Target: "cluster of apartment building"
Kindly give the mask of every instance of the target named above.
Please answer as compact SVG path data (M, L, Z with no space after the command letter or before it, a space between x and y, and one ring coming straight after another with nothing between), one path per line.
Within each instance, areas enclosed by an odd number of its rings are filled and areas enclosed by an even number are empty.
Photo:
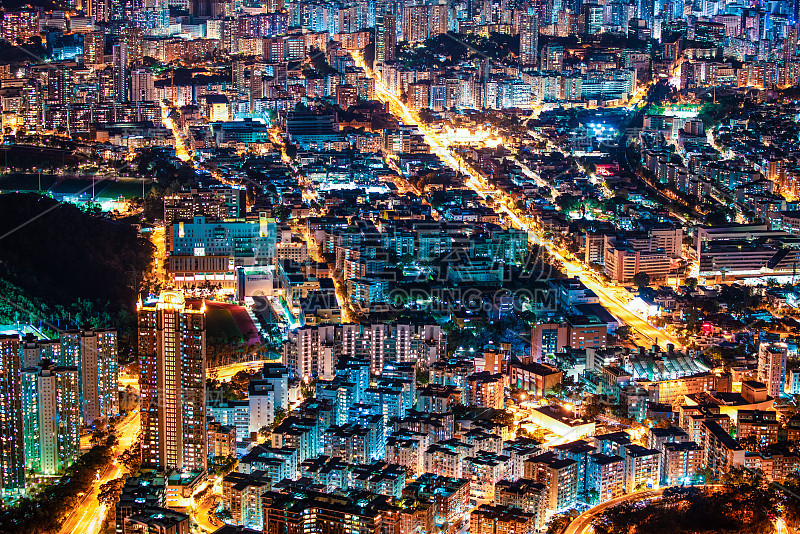
M2 395L0 405L3 415L2 433L3 467L0 473L0 486L4 498L18 496L42 477L62 474L80 456L82 430L101 420L107 420L118 415L120 411L117 370L117 333L113 330L79 330L48 333L32 325L19 323L0 327L0 364L2 368Z

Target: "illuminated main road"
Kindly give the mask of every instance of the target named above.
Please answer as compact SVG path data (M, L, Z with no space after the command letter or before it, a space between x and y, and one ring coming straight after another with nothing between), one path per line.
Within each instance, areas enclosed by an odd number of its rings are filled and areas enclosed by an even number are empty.
M278 360L255 360L251 361L236 363L210 368L208 370L209 378L213 378L222 382L227 382L231 380L233 376L242 371L253 372L261 369L265 363L275 362Z
M627 299L623 289L602 283L585 266L574 260L567 259L561 250L552 242L543 238L531 224L527 223L506 204L512 204L508 198L501 198L496 201L492 207L501 212L514 227L526 231L531 242L545 246L550 254L561 262L569 275L576 276L597 295L601 303L611 313L649 343L664 348L671 342L677 349L683 346L678 339L650 323L627 307ZM352 52L355 63L362 68L375 81L375 94L383 102L388 104L393 113L407 124L417 126L434 154L440 157L450 168L470 175L465 183L485 201L491 194L501 195L500 191L490 191L490 187L478 173L468 165L464 165L450 150L447 140L425 126L417 114L407 107L373 72L365 63L360 52ZM550 187L538 175L525 166L520 166L525 174L534 178L539 185Z
M167 256L166 247L166 228L163 226L155 226L152 230L149 235L151 242L154 246L153 263L153 275L156 281L160 282L163 287L168 287L169 281L166 269Z
M632 331L642 337L652 345L658 345L664 348L670 343L679 349L684 346L676 337L669 334L664 330L653 325L640 315L630 309L627 304L626 290L620 287L610 286L600 282L591 271L576 261L569 260L560 255L553 252L555 248L549 248L550 252L554 254L563 264L567 273L572 276L576 276L591 290L597 295L602 305L613 315L630 327Z
M176 157L182 161L189 162L192 158L187 146L179 129L170 115L174 109L171 104L169 106L163 101L161 102L162 114L162 122L165 127L172 131L174 138L174 147Z
M273 363L279 360L258 359L256 360L230 364L207 369L207 373L208 377L224 382L230 381L234 375L241 371L253 372L261 369L265 363ZM125 374L118 379L121 386L138 388L138 376Z
M120 477L127 472L127 468L120 462L114 462L107 467L71 514L65 521L58 534L94 534L98 533L106 512L106 506L98 503L98 494L101 485L112 480ZM116 432L119 442L117 450L122 451L130 447L135 440L140 428L140 415L138 409L126 417L116 428Z

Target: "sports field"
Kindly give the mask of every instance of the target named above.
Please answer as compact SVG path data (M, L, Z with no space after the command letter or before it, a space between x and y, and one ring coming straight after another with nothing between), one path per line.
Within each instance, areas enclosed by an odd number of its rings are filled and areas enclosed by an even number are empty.
M207 335L210 337L235 339L240 337L245 339L250 344L256 344L260 342L260 338L256 326L245 309L240 306L212 301L206 301Z

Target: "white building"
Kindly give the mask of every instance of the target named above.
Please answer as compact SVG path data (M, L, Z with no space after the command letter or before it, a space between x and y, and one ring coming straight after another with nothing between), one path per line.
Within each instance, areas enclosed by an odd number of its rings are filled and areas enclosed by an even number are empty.
M774 397L783 394L786 375L786 365L788 348L786 343L774 342L761 342L759 345L758 362L758 379L766 385L768 394Z
M274 422L276 409L282 409L288 412L289 408L289 389L288 378L289 372L287 368L279 364L266 364L262 371L262 378L250 380L248 391L249 415L249 432L257 432L260 428L270 425Z
M53 475L58 474L71 465L79 455L80 447L80 414L78 369L73 366L59 366L49 360L44 360L36 366L22 370L22 403L26 469L38 474Z

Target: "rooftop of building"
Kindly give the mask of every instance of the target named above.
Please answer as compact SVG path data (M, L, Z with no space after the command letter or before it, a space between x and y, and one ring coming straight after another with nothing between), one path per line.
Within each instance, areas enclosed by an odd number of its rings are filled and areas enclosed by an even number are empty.
M251 529L240 525L228 525L226 524L213 532L212 534L263 534L263 531Z
M469 480L465 479L452 478L431 473L424 473L415 480L409 483L402 492L405 494L420 496L425 495L441 495L446 497L469 485Z
M543 363L533 362L526 362L524 363L517 360L509 364L513 366L524 370L538 376L548 376L562 373L562 371L555 366Z
M189 522L189 517L187 514L167 508L157 507L143 507L133 514L125 518L125 522L139 525L146 526L145 532L152 532L169 531L182 522Z
M481 516L492 520L499 523L522 522L527 522L533 520L534 514L529 513L517 508L483 504L472 512L471 516L477 518Z
M671 426L667 428L654 427L649 430L650 433L657 438L662 437L684 436L688 436L685 430L679 427Z
M577 426L589 423L590 421L575 417L574 413L570 410L560 405L549 405L547 406L539 407L535 408L535 411L540 413L545 416L558 421L569 426Z
M627 455L633 457L638 457L657 456L661 454L661 451L654 449L649 449L640 445L636 444L630 444L625 447Z
M272 491L268 492L261 498L265 500L265 512L270 508L301 515L308 509L317 509L335 511L356 516L369 516L376 517L380 515L382 507L388 506L388 498L365 491L350 490L347 495L324 493L301 487L296 484L288 484L282 493Z
M525 460L534 464L543 464L554 469L562 469L573 465L577 463L575 460L567 459L558 459L553 451L549 451Z
M230 484L234 490L241 491L250 487L262 487L266 486L271 487L272 483L272 479L266 475L264 471L257 470L250 473L230 472L223 479L223 484Z
M567 453L578 454L587 453L595 450L594 446L584 440L578 440L555 446L553 450L561 451Z
M621 431L611 433L603 434L594 436L594 440L598 442L609 441L617 443L621 445L626 445L631 443L630 435L627 432Z
M624 458L617 455L608 455L601 453L596 453L591 456L591 460L594 464L602 466L616 463L620 462L624 462Z
M702 424L714 437L728 449L733 450L742 450L737 441L717 423L714 421L704 421Z
M778 423L778 415L776 411L772 410L760 410L757 409L753 410L737 410L737 420L739 424L744 423L756 423L763 424Z
M546 490L546 485L530 479L521 478L515 481L502 480L497 483L496 487L496 491L501 491L505 493L510 493L519 495L523 495L531 493L537 493Z

